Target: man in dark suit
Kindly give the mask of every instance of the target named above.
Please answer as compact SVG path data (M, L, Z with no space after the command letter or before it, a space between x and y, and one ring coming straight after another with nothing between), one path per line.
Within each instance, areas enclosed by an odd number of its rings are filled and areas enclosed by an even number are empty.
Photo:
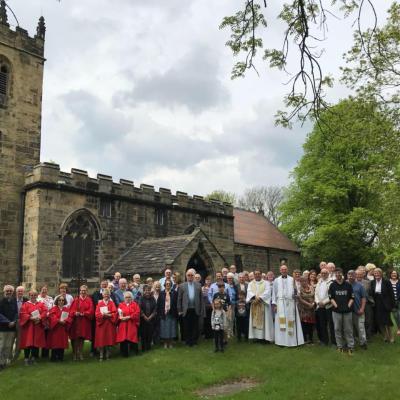
M194 269L187 269L186 276L187 281L179 286L178 293L178 303L177 307L179 315L182 315L183 319L186 344L190 347L196 344L199 336L199 318L202 314L203 304L202 292L200 283L194 281L194 277L196 272Z
M393 343L394 341L392 330L393 323L391 317L391 312L395 306L395 300L392 286L389 280L383 278L383 271L379 268L374 268L374 280L371 282L370 293L374 300L374 313L376 325L384 336L384 341Z
M238 283L236 287L237 287L237 293L244 292L246 298L247 294L247 290L248 284L245 280L245 276L244 273L239 273L238 276Z
M12 359L12 352L13 346L16 336L16 327L18 315L18 309L16 301L13 295L14 291L14 287L10 285L5 285L3 290L4 296L2 300L0 300L0 370L10 363Z

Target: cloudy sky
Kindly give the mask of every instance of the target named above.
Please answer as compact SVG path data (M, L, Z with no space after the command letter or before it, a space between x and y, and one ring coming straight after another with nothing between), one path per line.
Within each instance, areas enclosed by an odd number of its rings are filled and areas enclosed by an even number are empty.
M223 17L232 14L242 1L222 0L70 0L9 0L22 26L33 35L39 15L44 14L47 26L42 131L42 161L55 160L66 172L72 167L88 170L91 176L101 173L112 175L115 181L121 178L133 180L136 184L145 183L201 195L220 189L241 193L245 188L257 185L286 185L289 181L289 174L302 154L302 145L310 126L287 130L274 126L274 114L281 106L281 100L287 89L283 84L289 78L280 72L268 70L259 60L260 77L250 71L245 79L231 80L232 54L224 45L230 32L217 29ZM351 22L332 21L323 64L326 71L337 77L342 53L351 46ZM277 6L268 6L267 17L270 21L266 35L267 47L278 46L282 27L276 20ZM345 96L345 90L339 85L329 94L332 100Z

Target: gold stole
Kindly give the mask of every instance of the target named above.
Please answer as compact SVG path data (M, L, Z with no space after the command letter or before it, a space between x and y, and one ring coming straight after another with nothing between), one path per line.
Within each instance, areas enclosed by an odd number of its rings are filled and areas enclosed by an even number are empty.
M256 329L263 330L264 328L265 315L264 314L264 305L262 301L255 303L254 300L251 304L251 310L250 308L252 319L252 327ZM251 290L256 296L260 296L265 290L265 281L260 281L263 283L257 286L256 281L250 282Z

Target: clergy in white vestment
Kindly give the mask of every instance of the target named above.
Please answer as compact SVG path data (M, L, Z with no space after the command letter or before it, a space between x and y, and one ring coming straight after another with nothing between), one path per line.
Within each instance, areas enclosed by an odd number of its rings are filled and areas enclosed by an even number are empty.
M273 286L272 304L276 311L275 320L275 343L280 346L293 347L305 344L299 315L295 300L296 288L294 280L292 277L288 276L288 269L286 265L281 265L280 270L281 276L275 279Z
M250 304L249 329L248 339L255 339L266 340L272 342L274 339L274 329L271 311L272 287L269 283L262 279L261 271L255 271L254 274L255 279L248 284L246 302Z

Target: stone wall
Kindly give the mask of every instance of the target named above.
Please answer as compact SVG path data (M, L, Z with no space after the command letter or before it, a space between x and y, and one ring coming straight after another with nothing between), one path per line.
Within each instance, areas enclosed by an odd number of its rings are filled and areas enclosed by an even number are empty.
M74 169L69 173L61 172L57 164L43 163L34 168L26 180L26 200L29 205L25 210L24 242L23 263L24 273L23 282L28 286L48 283L52 286L62 280L61 272L62 262L62 229L69 216L77 210L84 209L91 213L98 222L100 233L99 251L97 255L98 275L93 277L93 282L98 282L99 276L129 247L140 238L169 236L183 234L187 227L197 223L229 264L233 262L233 210L231 205L206 201L200 196L189 196L181 191L173 195L170 190L161 188L156 192L153 186L141 184L138 188L130 181L122 180L118 183L113 182L111 177L99 174L96 179L88 177L85 171ZM102 215L101 206L110 203L110 216ZM156 213L161 211L163 216L163 224L157 224ZM35 253L36 248L36 258L31 255ZM37 242L30 239L37 238Z
M286 264L291 272L295 268L300 268L300 253L293 252L279 249L275 249L252 246L235 243L234 247L235 257L236 261L240 255L240 257L242 264L242 269L245 270L251 271L257 268L264 272L271 270L278 274L282 260L286 260Z
M0 288L5 283L19 283L21 238L22 194L26 172L40 161L40 142L41 116L44 39L37 37L31 38L24 29L17 27L15 31L10 29L7 23L0 23L0 60L9 67L6 101L0 105Z

